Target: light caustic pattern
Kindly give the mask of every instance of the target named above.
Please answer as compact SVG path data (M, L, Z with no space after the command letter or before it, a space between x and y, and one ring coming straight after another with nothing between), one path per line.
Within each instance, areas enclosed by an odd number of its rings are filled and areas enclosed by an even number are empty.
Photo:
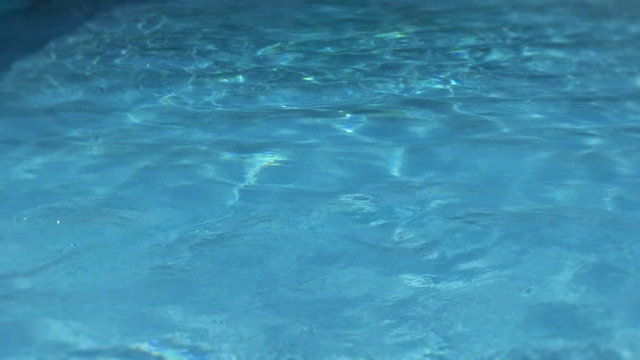
M120 358L182 360L308 359L443 360L513 359L634 360L640 356L639 274L640 164L639 152L640 76L640 8L622 1L485 1L481 3L410 1L289 1L285 2L184 0L143 2L116 7L15 63L0 79L0 335L0 359Z
M238 202L241 190L247 186L253 185L258 181L258 177L260 173L264 168L269 167L282 165L282 162L286 160L286 159L272 152L267 152L265 153L253 154L246 159L246 168L245 181L239 184L232 189L232 197L227 204L230 206Z

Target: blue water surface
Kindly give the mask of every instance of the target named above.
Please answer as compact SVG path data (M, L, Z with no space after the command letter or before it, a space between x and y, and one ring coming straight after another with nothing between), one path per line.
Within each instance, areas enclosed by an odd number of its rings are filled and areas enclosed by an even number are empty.
M265 1L184 0L139 2L112 7L8 66L0 82L0 359L334 360L636 360L640 354L640 2L610 0L428 1L404 0L309 0Z

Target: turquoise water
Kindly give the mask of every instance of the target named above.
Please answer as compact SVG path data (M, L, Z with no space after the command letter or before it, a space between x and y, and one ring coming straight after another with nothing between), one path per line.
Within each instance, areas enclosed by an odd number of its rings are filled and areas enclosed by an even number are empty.
M640 5L622 1L330 1L241 1L183 0L114 6L10 65L0 79L0 359L329 360L633 360L640 357L640 97Z

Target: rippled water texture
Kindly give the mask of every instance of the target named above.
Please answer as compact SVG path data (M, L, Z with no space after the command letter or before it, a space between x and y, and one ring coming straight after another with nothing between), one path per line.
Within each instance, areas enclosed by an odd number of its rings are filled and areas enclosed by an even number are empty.
M11 65L0 80L0 357L4 359L374 360L632 360L640 358L640 99L640 6L629 1L300 1L236 1L184 0L117 6Z

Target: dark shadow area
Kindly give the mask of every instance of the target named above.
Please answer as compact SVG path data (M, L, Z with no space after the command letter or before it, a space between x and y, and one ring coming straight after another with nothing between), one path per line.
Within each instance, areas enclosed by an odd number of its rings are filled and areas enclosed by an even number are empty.
M5 73L15 61L25 56L36 52L41 49L52 40L71 32L97 14L107 11L116 6L124 4L148 2L152 0L29 0L11 10L0 12L0 74Z

